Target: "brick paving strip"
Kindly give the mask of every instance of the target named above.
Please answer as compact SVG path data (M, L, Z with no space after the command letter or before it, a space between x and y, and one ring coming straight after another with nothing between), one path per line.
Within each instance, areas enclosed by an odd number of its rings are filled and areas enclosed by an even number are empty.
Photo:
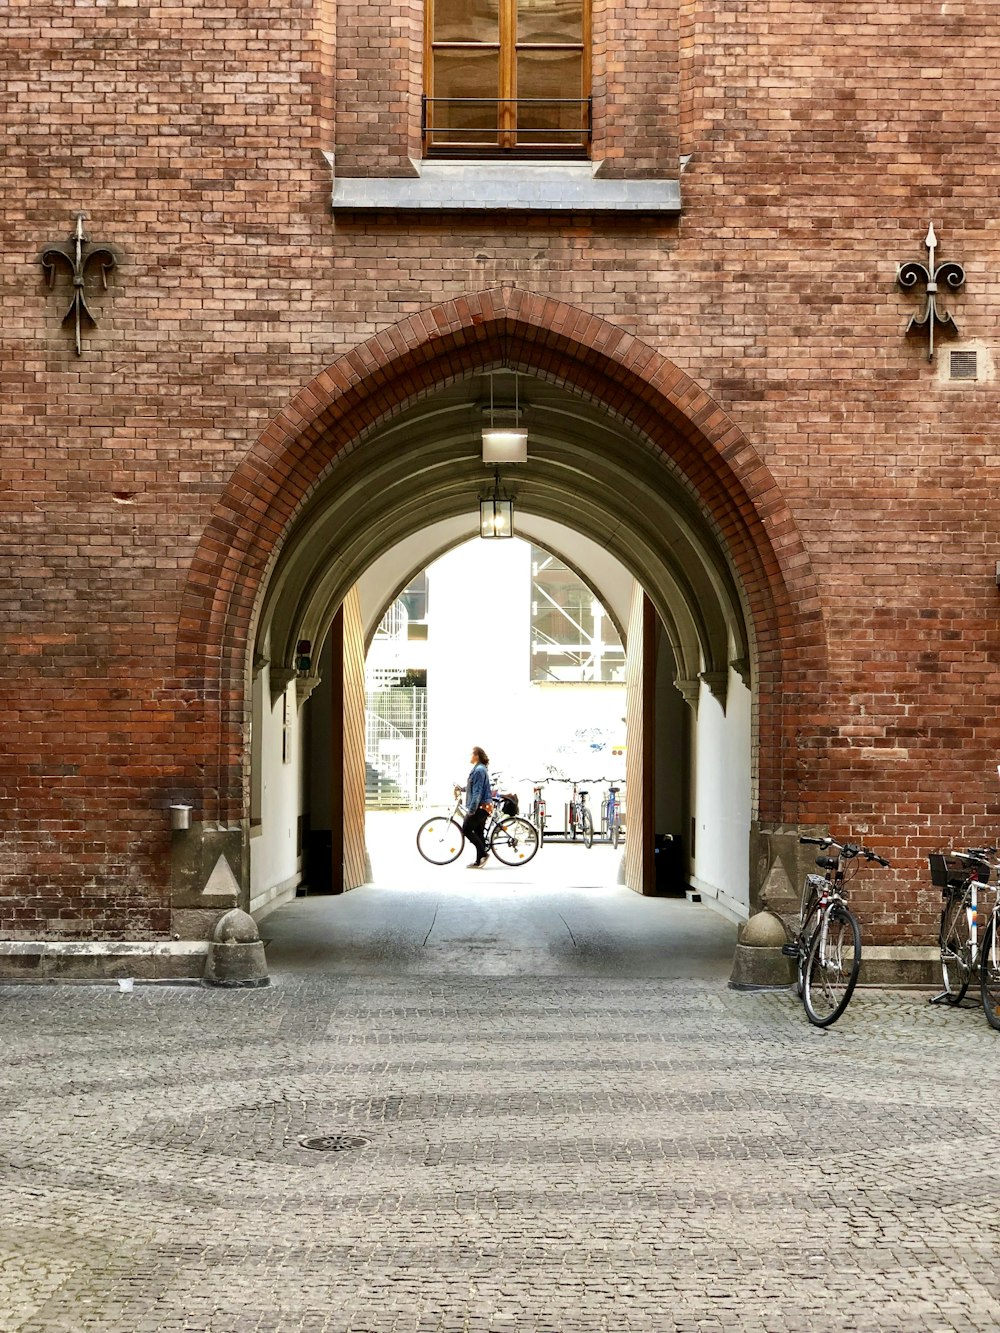
M0 988L5 1042L0 1091L0 1329L2 1333L332 1331L339 1333L498 1333L595 1331L992 1330L1000 1326L996 1207L998 1160L991 1137L1000 1046L978 1011L929 1009L924 995L862 992L830 1033L812 1030L790 994L738 994L715 982L438 977L372 978L280 975L266 992L210 992L180 987ZM355 1135L368 1145L337 1152L302 1148L303 1136Z

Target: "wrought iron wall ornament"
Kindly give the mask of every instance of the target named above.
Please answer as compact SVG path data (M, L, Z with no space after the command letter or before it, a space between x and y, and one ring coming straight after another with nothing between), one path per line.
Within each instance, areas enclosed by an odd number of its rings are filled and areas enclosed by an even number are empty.
M107 276L118 262L115 253L106 245L92 245L84 233L84 213L77 213L75 232L65 244L47 247L40 255L40 261L45 270L50 289L54 284L56 268L60 260L68 269L73 281L73 299L61 323L73 322L77 356L82 355L81 333L83 321L91 327L96 327L96 320L87 305L85 293L85 280L88 267L96 263L100 268L103 287L107 289Z
M928 251L928 264L911 261L897 267L897 282L900 287L907 290L914 288L918 282L926 283L926 305L922 314L911 318L906 329L906 335L927 327L929 342L928 360L932 361L934 357L934 339L935 323L948 332L958 333L958 328L951 314L938 308L937 301L939 284L944 283L953 291L958 291L966 281L963 266L951 260L935 267L935 251L937 247L937 238L931 222L924 243Z

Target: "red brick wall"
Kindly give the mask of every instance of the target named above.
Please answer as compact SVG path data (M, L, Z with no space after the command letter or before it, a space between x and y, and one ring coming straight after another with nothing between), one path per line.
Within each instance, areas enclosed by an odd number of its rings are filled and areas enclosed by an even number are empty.
M678 67L679 7L676 0L592 0L593 62L594 159L601 162L603 176L656 177L676 172L679 116Z
M816 594L787 617L822 615L823 649L791 691L776 800L783 814L862 832L904 866L861 911L883 941L928 931L936 905L920 858L940 842L995 836L998 785L996 526L993 522L995 385L940 386L922 343L901 335L919 301L893 288L896 262L918 257L931 218L947 256L965 263L968 289L950 300L964 338L997 349L1000 296L995 129L1000 43L993 0L942 6L938 0L731 0L723 6L685 0L595 13L599 146L612 172L674 175L679 151L689 155L681 220L330 218L327 149L343 172L406 174L418 117L420 7L276 3L106 4L15 0L0 11L5 200L0 478L4 558L0 576L4 741L0 772L0 926L6 932L95 930L132 936L168 930L168 799L231 800L243 724L242 690L230 679L208 688L173 669L183 589L218 500L266 424L330 362L410 314L503 283L555 298L615 324L685 372L725 411L773 476L794 525L777 542L802 540L788 567L809 567ZM87 233L121 255L78 360L60 320L69 298L64 277L47 293L37 252L69 236L77 209L88 212ZM212 532L223 541L246 539L234 515L218 515Z
M336 11L337 43L336 123L336 170L346 175L411 176L416 174L411 158L420 158L420 104L423 70L423 5L405 0L394 0L380 5L357 0L332 4Z

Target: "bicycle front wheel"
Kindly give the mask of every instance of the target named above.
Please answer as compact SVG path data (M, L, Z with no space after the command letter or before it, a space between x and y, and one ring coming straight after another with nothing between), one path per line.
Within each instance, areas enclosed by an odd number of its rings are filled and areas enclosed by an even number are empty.
M462 851L465 840L462 829L458 822L446 816L439 816L427 820L420 827L416 836L417 849L422 857L432 864L441 865L449 864L458 858Z
M994 1029L1000 1031L1000 941L997 936L1000 931L1000 923L995 912L986 928L980 964L980 982L982 1003L987 1020Z
M972 972L970 929L966 894L959 893L946 899L941 916L939 936L941 971L944 990L941 999L950 1004L957 1005L962 1001L968 989Z
M585 847L591 848L593 844L594 835L592 814L589 809L585 809L582 813L582 826L583 840Z
M820 922L819 907L819 899L814 899L808 911L796 941L797 948L796 967L796 979L795 986L796 994L801 1000L804 990L806 966L813 937L818 931Z
M513 866L525 864L533 858L539 848L540 836L536 827L523 817L510 817L501 821L494 830L490 843L490 850L504 865Z
M825 924L821 921L812 939L804 973L803 1003L809 1020L816 1026L827 1027L837 1020L848 1006L856 984L861 962L861 937L859 923L848 909L839 906L831 909Z
M820 891L825 889L825 882L822 877L809 874L805 878L800 901L799 928L795 941L797 949L795 994L801 998L804 990L805 968L811 942L819 923L819 914Z

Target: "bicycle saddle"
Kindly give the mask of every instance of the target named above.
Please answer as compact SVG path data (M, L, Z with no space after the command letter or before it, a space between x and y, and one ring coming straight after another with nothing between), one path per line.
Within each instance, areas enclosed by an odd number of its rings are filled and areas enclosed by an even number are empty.
M836 869L839 859L835 856L820 856L816 858L815 863L818 867L825 869Z

